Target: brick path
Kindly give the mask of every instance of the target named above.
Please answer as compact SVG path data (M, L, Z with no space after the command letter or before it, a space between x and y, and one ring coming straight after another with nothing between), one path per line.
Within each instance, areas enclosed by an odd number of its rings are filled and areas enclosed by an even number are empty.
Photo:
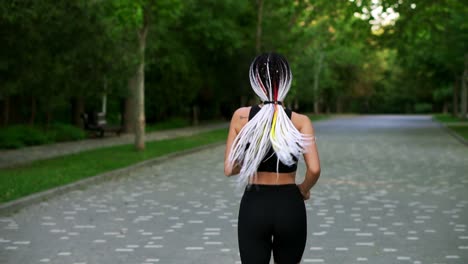
M410 263L417 264L468 263L468 148L456 140L425 116L360 116L319 122L315 124L323 169L321 178L312 192L312 198L306 203L308 215L308 240L302 263L366 263L379 264ZM129 176L72 192L26 208L14 215L0 217L0 263L66 263L76 264L139 263L210 264L239 263L236 228L238 207L240 196L235 190L235 178L223 177L223 147L217 147L132 172ZM303 175L305 165L301 162L298 175Z

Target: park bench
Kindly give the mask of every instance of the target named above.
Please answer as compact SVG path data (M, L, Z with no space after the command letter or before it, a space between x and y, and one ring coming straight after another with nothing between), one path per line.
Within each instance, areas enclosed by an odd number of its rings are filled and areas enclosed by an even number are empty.
M81 117L83 121L84 127L85 130L92 131L96 132L99 137L103 137L105 132L107 132L116 133L119 137L123 130L122 126L114 125L108 125L104 113L97 113L92 116L94 118L90 118L90 117L87 113L83 113L82 112Z

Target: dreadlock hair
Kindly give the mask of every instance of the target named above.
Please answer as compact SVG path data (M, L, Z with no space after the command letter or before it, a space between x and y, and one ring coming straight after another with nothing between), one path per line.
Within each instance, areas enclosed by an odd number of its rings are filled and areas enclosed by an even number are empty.
M238 181L240 186L246 185L255 176L258 167L271 147L272 147L278 158L277 169L278 170L279 161L289 166L293 165L301 154L304 153L306 145L311 143L314 138L310 135L305 135L300 133L295 127L283 108L282 103L290 88L292 79L292 74L287 60L281 55L274 53L265 53L255 58L251 64L249 72L251 85L253 90L260 98L264 104L259 111L241 130L233 142L229 156L228 161L233 168L236 164L241 166Z

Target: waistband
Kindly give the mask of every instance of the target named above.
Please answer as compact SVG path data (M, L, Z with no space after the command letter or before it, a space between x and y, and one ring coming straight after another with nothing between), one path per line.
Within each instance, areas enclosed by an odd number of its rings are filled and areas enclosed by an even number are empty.
M250 184L246 186L245 191L267 191L284 190L293 189L297 188L297 185L293 183L291 184L282 184L276 185L270 184Z

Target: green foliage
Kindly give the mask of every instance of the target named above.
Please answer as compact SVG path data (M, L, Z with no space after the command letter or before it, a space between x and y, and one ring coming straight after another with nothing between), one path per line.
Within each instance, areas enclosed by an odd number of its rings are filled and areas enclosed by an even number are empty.
M446 87L440 87L433 91L433 97L434 101L439 102L443 102L451 99L453 91L453 88L449 86L444 86Z
M428 103L417 103L414 105L414 109L415 113L431 113L432 111L432 104Z
M149 28L145 55L146 118L151 123L177 116L189 119L194 106L199 106L202 120L229 115L235 108L255 97L249 87L248 67L255 54L255 39L257 15L257 1L218 0L127 0L105 1L66 0L20 1L0 1L0 28L3 40L0 44L0 104L6 97L35 98L37 105L38 120L53 122L64 112L69 112L70 98L83 97L88 107L96 108L105 88L110 100L119 100L128 96L128 79L134 75L136 65L142 60L137 51L138 33L147 22ZM410 112L416 110L415 104L421 102L433 103L437 110L452 97L451 87L461 75L468 39L467 6L456 0L372 1L276 0L265 1L262 26L262 51L276 51L284 54L290 62L294 75L293 86L287 99L288 103L297 102L302 111L311 111L314 101L321 101L322 111L397 112ZM370 21L374 18L368 13L377 4L400 13L394 25L388 25L378 32L372 31ZM20 107L19 112L28 114L33 112L28 104Z
M84 139L86 136L85 132L81 129L67 124L57 124L59 123L51 125L48 129L39 126L17 125L5 127L0 130L0 149L11 149L29 146L46 144L56 142L77 140Z
M314 122L316 121L325 120L331 118L331 115L321 114L309 114L306 116L308 116L310 120Z
M468 141L468 122L464 119L460 117L455 117L451 115L447 114L433 114L433 119L439 122L444 124L447 128L451 130L455 133L459 135L461 137L466 141Z
M173 129L178 128L187 127L191 125L190 120L183 118L178 117L174 117L167 120L155 123L156 124L148 124L146 127L146 132L161 130Z
M433 118L438 121L444 123L462 122L466 122L467 121L459 117L455 117L451 115L447 114L436 114L432 116L434 117Z
M451 126L449 125L448 127L467 141L468 141L468 125L464 126Z
M148 35L157 37L149 41L155 44L148 47L147 56L148 60L146 76L147 120L157 122L171 116L181 116L187 118L191 118L192 107L198 105L201 110L201 119L219 117L220 101L228 105L239 106L240 87L248 85L248 77L247 72L251 57L249 49L250 42L248 36L250 5L243 1L216 1L212 0L196 1L183 1L184 4L178 15L164 19L165 10L162 6L155 16L162 17L162 22L157 22ZM159 41L163 35L163 41Z
M86 138L86 132L81 129L77 127L67 124L63 124L58 123L54 124L48 129L45 132L50 141L56 142L69 141L80 140Z
M400 72L395 74L395 79L401 80L394 85L405 87L406 94L416 101L425 101L432 100L440 105L449 100L453 92L450 88L461 75L464 69L464 57L468 40L468 24L465 18L468 7L460 1L452 0L445 0L429 1L419 0L417 1L406 1L396 4L391 1L382 1L393 7L400 15L394 26L386 28L385 32L378 40L381 44L396 50L398 55L394 66L400 68Z
M50 142L49 138L44 134L42 130L36 127L27 126L21 125L14 125L16 126L11 126L4 128L0 131L0 148L16 148L26 146L45 144Z
M44 113L52 113L67 104L70 97L79 96L86 98L95 98L102 93L104 81L108 81L108 92L112 93L118 85L112 84L125 81L128 62L127 56L122 56L121 37L114 39L111 30L112 26L106 18L107 13L105 2L92 4L88 1L72 1L60 0L56 1L2 1L0 10L2 18L6 15L6 23L0 23L0 27L6 40L2 42L0 60L5 67L0 67L0 97L13 96L25 97L30 96L36 98L38 111Z

